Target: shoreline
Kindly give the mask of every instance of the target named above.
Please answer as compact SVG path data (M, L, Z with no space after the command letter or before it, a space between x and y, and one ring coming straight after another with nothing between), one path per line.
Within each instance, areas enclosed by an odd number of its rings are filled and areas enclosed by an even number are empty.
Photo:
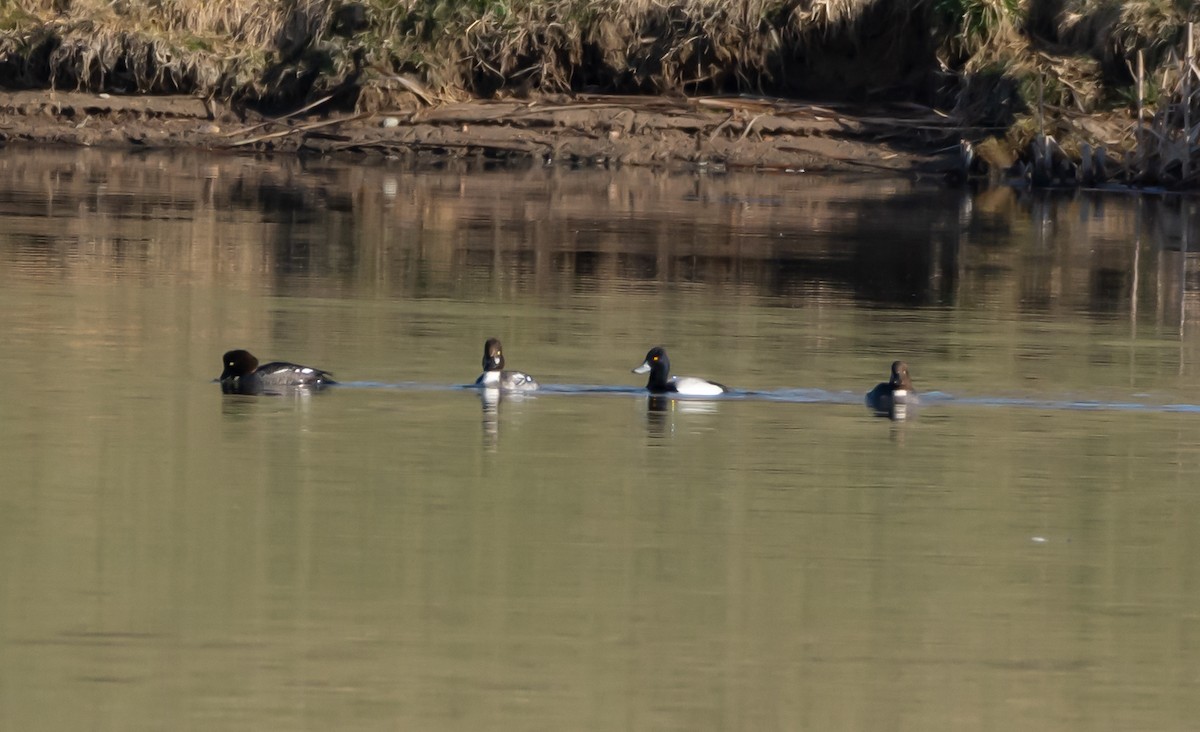
M5 139L85 145L123 145L451 159L456 158L589 165L695 166L788 171L880 171L1037 188L1121 187L1186 191L1200 189L1200 147L1191 143L1200 114L1199 13L1191 5L1087 1L1059 4L970 1L906 4L683 0L669 4L637 0L505 0L501 2L341 0L284 3L256 0L233 4L140 0L100 3L19 0L0 11L0 71Z
M216 152L312 154L350 159L376 157L414 162L442 159L479 159L486 162L601 167L619 165L775 172L860 173L942 179L958 167L957 130L949 120L919 105L846 105L744 97L652 97L609 95L546 95L530 99L478 100L427 105L420 102L372 113L309 113L273 118L251 114L242 119L196 96L123 95L34 90L0 93L0 143L143 149L202 149Z

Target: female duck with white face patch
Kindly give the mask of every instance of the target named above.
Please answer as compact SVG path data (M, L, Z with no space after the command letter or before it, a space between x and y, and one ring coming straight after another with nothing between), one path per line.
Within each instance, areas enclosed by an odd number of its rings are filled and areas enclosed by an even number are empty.
M530 376L522 372L504 370L505 363L501 343L497 338L489 338L485 343L484 353L482 362L483 372L475 382L476 386L512 391L532 391L538 388L537 382Z
M715 396L728 392L728 388L718 383L694 377L682 376L669 377L670 365L665 349L656 346L648 352L644 361L639 367L632 369L633 373L643 374L648 372L650 376L646 388L651 394L676 394L686 396Z

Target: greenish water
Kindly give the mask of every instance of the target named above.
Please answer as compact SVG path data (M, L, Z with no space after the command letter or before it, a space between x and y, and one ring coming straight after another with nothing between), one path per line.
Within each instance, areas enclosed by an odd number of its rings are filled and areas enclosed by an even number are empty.
M0 729L897 729L1190 729L1200 717L1200 534L1200 357L1197 240L1188 206L1175 199L956 193L896 181L670 176L645 172L397 170L281 160L0 149L0 466ZM346 386L303 398L224 397L215 383L222 351L238 347L331 370ZM709 377L742 389L733 399L650 405L630 369L661 342L679 373ZM471 389L485 337L502 337L509 363L555 388L489 406ZM870 415L860 398L902 356L926 399L916 418L897 423Z

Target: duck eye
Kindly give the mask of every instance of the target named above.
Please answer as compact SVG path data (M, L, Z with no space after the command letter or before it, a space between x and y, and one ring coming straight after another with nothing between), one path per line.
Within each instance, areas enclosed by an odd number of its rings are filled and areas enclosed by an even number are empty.
M656 355L651 359L656 362L660 360L660 357Z

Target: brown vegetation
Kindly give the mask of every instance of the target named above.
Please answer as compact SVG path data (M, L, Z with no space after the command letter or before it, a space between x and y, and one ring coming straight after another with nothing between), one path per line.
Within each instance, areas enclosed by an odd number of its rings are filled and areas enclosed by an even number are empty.
M908 100L947 111L969 143L988 138L1026 162L1025 171L1039 169L1035 157L1048 151L1080 164L1095 175L1095 149L1106 149L1103 170L1133 182L1191 185L1196 164L1161 163L1152 170L1122 171L1144 159L1175 160L1181 151L1161 141L1190 139L1171 126L1183 95L1195 91L1183 60L1187 25L1200 11L1184 0L939 0L891 4L872 0L378 0L237 0L203 3L192 0L14 0L0 14L0 82L15 87L153 94L186 93L232 105L236 112L278 114L318 102L321 110L375 111L394 108L408 98L431 104L450 100L571 93L690 95L750 94L841 101ZM1139 104L1165 128L1151 137L1158 149L1138 152L1133 115ZM1079 168L1060 165L1049 179L1080 178ZM1140 94L1134 65L1141 54L1145 83ZM1081 116L1107 115L1109 122L1081 121ZM1028 173L1032 182L1046 182L1043 175ZM1185 166L1188 176L1165 173Z

